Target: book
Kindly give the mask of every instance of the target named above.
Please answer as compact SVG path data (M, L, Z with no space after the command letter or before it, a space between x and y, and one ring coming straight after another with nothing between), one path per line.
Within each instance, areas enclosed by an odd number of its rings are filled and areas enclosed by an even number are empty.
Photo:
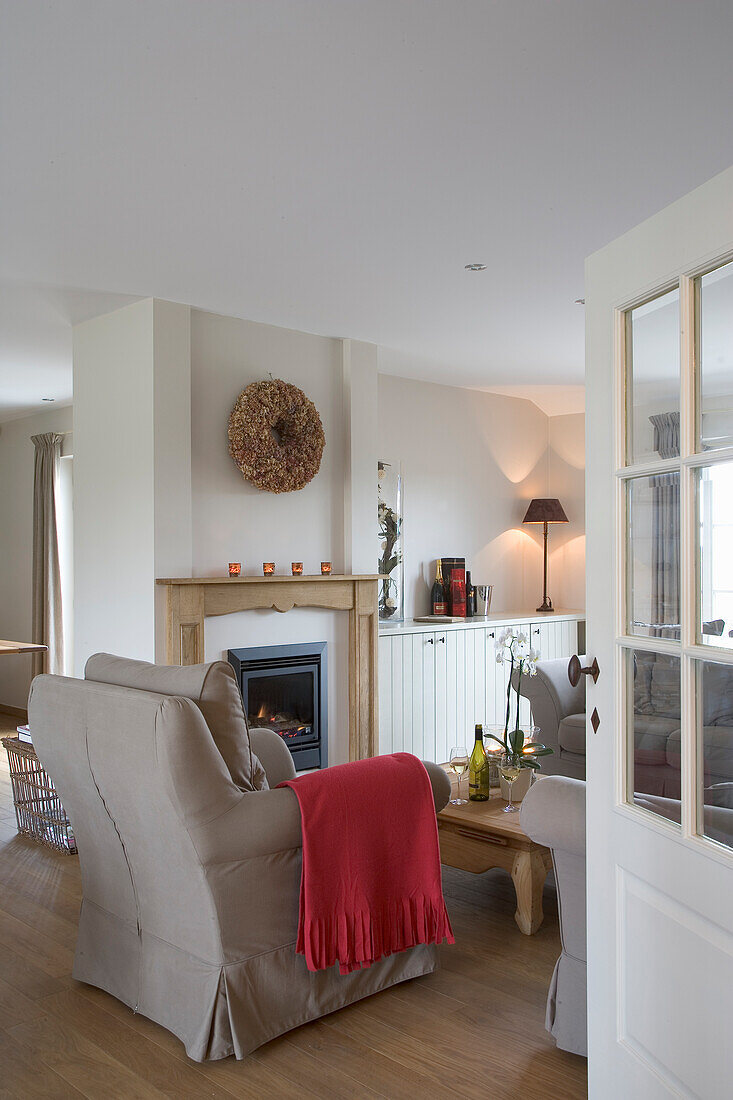
M17 726L17 732L19 740L26 743L32 744L32 740L28 724L25 724Z
M454 623L463 622L463 618L461 617L446 615L428 615L415 617L413 621L423 623Z

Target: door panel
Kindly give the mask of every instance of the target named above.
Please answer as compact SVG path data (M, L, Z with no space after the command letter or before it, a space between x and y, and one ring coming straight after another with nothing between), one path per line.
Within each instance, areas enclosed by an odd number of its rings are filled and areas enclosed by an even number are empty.
M436 667L445 667L445 755L444 759L448 759L451 747L467 743L465 739L465 697L460 687L463 676L463 662L465 651L464 631L436 632Z
M436 732L436 653L434 644L429 644L425 634L413 635L413 644L415 648L415 661L418 654L422 665L422 680L423 702L422 708L423 736L423 750L418 754L423 759L439 762L443 762L449 758L441 755L437 745Z
M403 724L404 702L403 658L405 646L405 635L397 635L392 639L391 656L391 677L392 691L391 696L392 752L404 751L404 735Z
M455 707L449 703L452 697L445 643L438 646L433 645L434 653L435 681L435 728L436 762L446 762L449 758L450 750L457 742L451 739L455 731Z
M379 754L388 754L393 751L392 716L392 706L394 694L392 684L392 646L395 638L383 636L378 641L379 666L378 671L379 697Z
M413 637L408 634L403 636L401 649L402 661L402 669L401 680L402 684L401 705L401 726L402 732L401 751L410 753L414 752L413 743L413 734L415 730L420 737L420 729L417 724L414 708L414 694L415 681L420 679L420 662L417 663L417 669L413 669Z
M703 374L704 408L700 412L700 339L708 366L726 356L724 312L720 347L713 359L700 328L700 277L729 259L733 248L733 168L590 257L586 263L586 436L586 499L588 652L598 660L601 677L587 682L587 712L599 712L598 732L588 729L586 793L589 1097L728 1097L733 1073L730 1043L719 1022L730 1017L733 983L733 853L714 828L726 809L706 800L726 797L726 787L710 792L706 777L720 776L728 764L727 683L733 676L733 652L712 639L726 636L701 629L710 608L730 631L722 601L706 607L706 596L726 590L704 574L712 529L702 532L696 489L701 469L733 460L725 446L707 450L705 411L710 409L710 377ZM715 398L721 410L733 406L733 371L718 375Z
M482 629L470 630L473 640L473 685L472 712L474 716L474 724L478 722L485 725L488 721L486 706L486 690L487 670L486 631ZM488 656L489 660L493 655L493 651Z
M485 709L486 723L490 725L503 725L503 714L501 693L499 681L499 670L495 660L495 644L497 628L492 627L484 630L485 664L486 673L485 686Z

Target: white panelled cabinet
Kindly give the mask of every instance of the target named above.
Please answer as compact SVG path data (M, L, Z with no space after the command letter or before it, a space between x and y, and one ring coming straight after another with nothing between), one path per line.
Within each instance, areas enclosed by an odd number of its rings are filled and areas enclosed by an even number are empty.
M495 636L508 627L524 630L530 637L532 646L540 651L541 659L568 657L578 652L579 632L582 645L585 624L581 612L557 612L538 622L523 615L445 625L438 629L431 625L412 622L381 628L379 640L379 753L407 751L427 760L446 762L453 745L471 745L475 723L504 726L509 670L508 665L495 663ZM522 699L519 715L525 730L530 723L529 703ZM516 698L512 692L512 714Z

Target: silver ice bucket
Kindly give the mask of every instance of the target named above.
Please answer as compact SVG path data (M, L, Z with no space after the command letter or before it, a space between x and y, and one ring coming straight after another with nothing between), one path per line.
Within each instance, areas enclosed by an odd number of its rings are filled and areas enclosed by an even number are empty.
M475 584L476 602L476 608L475 613L477 617L487 617L489 613L490 609L493 590L493 585L485 585Z

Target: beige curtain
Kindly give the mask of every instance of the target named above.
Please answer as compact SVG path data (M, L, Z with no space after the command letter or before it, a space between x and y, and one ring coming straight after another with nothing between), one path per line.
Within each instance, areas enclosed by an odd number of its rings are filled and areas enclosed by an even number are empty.
M679 640L680 634L680 475L676 472L650 478L653 494L653 561L652 584L652 619L655 625L654 636L673 638ZM680 455L680 412L668 412L648 417L654 427L654 448L662 459L674 458Z
M61 450L62 436L56 433L47 433L31 437L35 447L33 528L33 562L32 589L33 641L48 646L47 652L33 654L33 675L44 671L63 675L64 663L62 617L62 605L56 513L56 498Z

